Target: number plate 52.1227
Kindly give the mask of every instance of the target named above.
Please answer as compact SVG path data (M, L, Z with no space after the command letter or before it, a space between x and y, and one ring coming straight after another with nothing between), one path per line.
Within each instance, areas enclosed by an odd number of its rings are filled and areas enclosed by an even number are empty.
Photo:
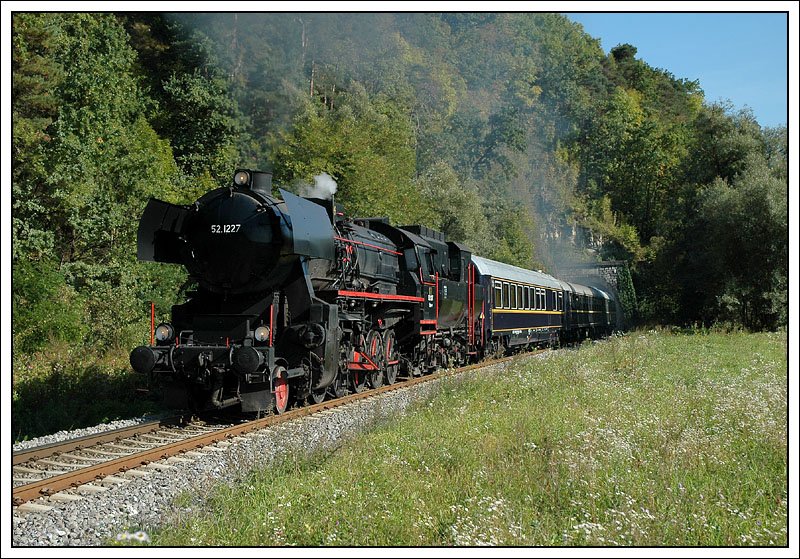
M235 233L239 231L241 224L211 224L211 233L220 234Z

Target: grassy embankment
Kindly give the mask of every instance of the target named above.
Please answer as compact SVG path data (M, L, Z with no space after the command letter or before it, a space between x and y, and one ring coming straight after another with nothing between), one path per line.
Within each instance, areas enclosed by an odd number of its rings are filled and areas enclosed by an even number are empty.
M12 403L12 435L18 441L62 430L84 427L115 419L139 416L145 413L163 411L158 397L137 392L137 388L146 387L146 379L131 370L127 350L113 350L102 356L90 355L64 344L55 344L46 350L31 356L24 355L15 357L13 362Z
M200 506L190 495L182 496L182 517L150 537L158 545L608 545L676 545L680 546L787 545L786 334L742 334L676 335L652 332L633 334L553 355L474 382L455 384L396 423L380 426L330 455L301 458L287 457L284 463L252 474L237 487L220 487Z

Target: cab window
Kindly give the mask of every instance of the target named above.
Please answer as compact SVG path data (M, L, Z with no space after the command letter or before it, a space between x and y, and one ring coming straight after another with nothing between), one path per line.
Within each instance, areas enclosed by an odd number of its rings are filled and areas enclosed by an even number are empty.
M419 267L419 263L416 255L416 251L412 248L410 249L406 249L404 252L405 257L408 269L416 271Z

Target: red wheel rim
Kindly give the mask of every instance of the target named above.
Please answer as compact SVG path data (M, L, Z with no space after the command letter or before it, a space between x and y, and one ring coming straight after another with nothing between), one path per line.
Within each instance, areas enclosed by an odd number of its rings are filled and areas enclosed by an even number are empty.
M283 413L287 408L289 397L289 389L287 380L284 378L279 378L274 381L276 410L280 413Z

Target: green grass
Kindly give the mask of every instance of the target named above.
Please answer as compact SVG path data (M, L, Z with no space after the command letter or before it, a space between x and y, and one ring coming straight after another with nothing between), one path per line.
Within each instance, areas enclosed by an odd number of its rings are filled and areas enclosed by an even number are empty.
M102 356L88 355L65 344L55 344L36 354L15 356L13 365L12 430L16 442L62 430L79 428L117 419L165 411L156 395L147 395L137 392L137 388L147 386L146 378L132 371L126 350L112 351Z
M632 334L571 351L563 351L468 382L451 381L442 392L407 415L373 429L333 453L302 458L289 456L280 464L249 474L241 484L218 487L206 501L186 494L179 499L182 513L151 536L153 545L319 546L342 545L450 546L455 545L555 545L722 546L787 544L786 334L726 334L691 335L651 332Z

